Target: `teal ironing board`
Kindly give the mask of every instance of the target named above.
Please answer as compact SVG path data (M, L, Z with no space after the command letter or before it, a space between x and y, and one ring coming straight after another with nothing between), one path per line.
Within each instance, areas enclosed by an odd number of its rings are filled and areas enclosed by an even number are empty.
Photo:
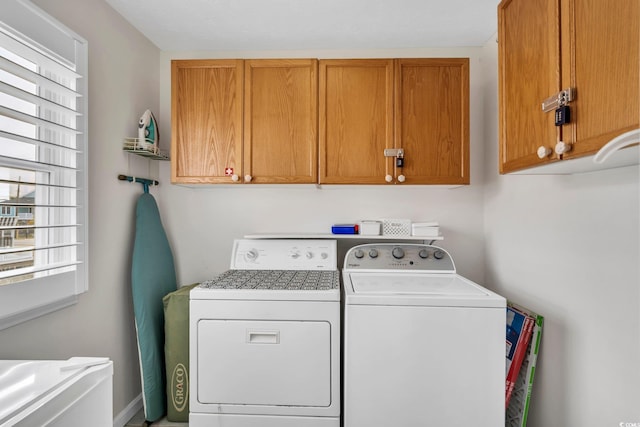
M136 330L141 371L143 406L146 421L155 421L165 415L167 406L166 401L166 380L164 360L164 314L163 297L177 289L176 277L172 253L161 220L155 199L147 192L149 187L145 186L145 193L140 196L136 209L136 227L133 254L131 279Z

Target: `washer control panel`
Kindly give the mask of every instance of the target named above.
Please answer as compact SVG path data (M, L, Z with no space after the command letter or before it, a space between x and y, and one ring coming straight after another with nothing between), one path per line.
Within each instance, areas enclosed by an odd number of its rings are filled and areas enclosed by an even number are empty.
M402 243L374 243L355 246L346 253L344 264L344 269L355 270L391 270L450 273L455 273L455 266L452 258L446 250L436 246L422 244Z
M337 241L321 239L236 239L234 243L230 268L240 270L337 270Z

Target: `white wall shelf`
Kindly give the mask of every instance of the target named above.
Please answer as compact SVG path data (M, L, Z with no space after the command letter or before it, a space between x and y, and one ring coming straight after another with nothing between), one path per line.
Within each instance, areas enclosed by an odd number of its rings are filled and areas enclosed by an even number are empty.
M128 152L126 153L134 154L155 160L159 160L166 161L170 160L168 155L164 152L152 144L145 141L143 141L138 138L125 138L123 144L123 151Z
M445 238L441 235L435 236L389 235L371 235L349 234L314 233L313 233L256 233L243 236L247 239L348 239L371 240L393 240L397 241L401 240L424 241L431 241L442 240Z

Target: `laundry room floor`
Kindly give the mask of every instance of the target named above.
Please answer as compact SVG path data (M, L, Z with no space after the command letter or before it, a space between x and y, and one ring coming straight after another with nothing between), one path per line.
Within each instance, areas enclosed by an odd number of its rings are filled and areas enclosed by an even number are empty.
M166 416L157 421L151 424L147 424L145 419L143 410L142 409L124 426L127 427L182 427L188 427L188 423L184 423L167 421Z

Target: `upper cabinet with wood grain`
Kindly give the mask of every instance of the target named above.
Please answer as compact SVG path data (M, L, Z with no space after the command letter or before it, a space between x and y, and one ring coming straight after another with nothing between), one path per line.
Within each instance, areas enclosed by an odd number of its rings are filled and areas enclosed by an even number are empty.
M503 0L498 7L500 154L500 173L507 173L593 154L613 138L640 126L639 52L640 48L639 0L592 1L570 0ZM556 126L556 109L561 117L569 114L568 123ZM547 107L548 112L543 111L543 102Z
M313 59L277 60L172 60L172 183L315 183L317 179L317 60Z
M395 70L395 147L403 149L403 168L394 167L394 176L397 181L401 174L406 184L469 184L469 58L429 59L397 59Z
M370 59L320 60L320 137L319 182L343 184L378 184L395 183L418 184L469 184L469 63L467 58L443 59L429 58L425 59Z
M244 115L244 180L259 183L317 183L317 105L318 101L317 78L317 59L272 60L245 60Z
M469 184L469 63L467 58L430 59L324 59L172 60L172 183L229 183L412 184Z
M243 60L174 60L172 64L172 132L171 157L172 183L230 183L233 175L242 176L243 108Z
M393 148L393 93L394 87L393 76L394 72L393 59L335 59L333 60L320 60L320 86L319 129L320 140L319 183L324 184L384 184L386 175L390 174L390 162L383 155L385 148Z

